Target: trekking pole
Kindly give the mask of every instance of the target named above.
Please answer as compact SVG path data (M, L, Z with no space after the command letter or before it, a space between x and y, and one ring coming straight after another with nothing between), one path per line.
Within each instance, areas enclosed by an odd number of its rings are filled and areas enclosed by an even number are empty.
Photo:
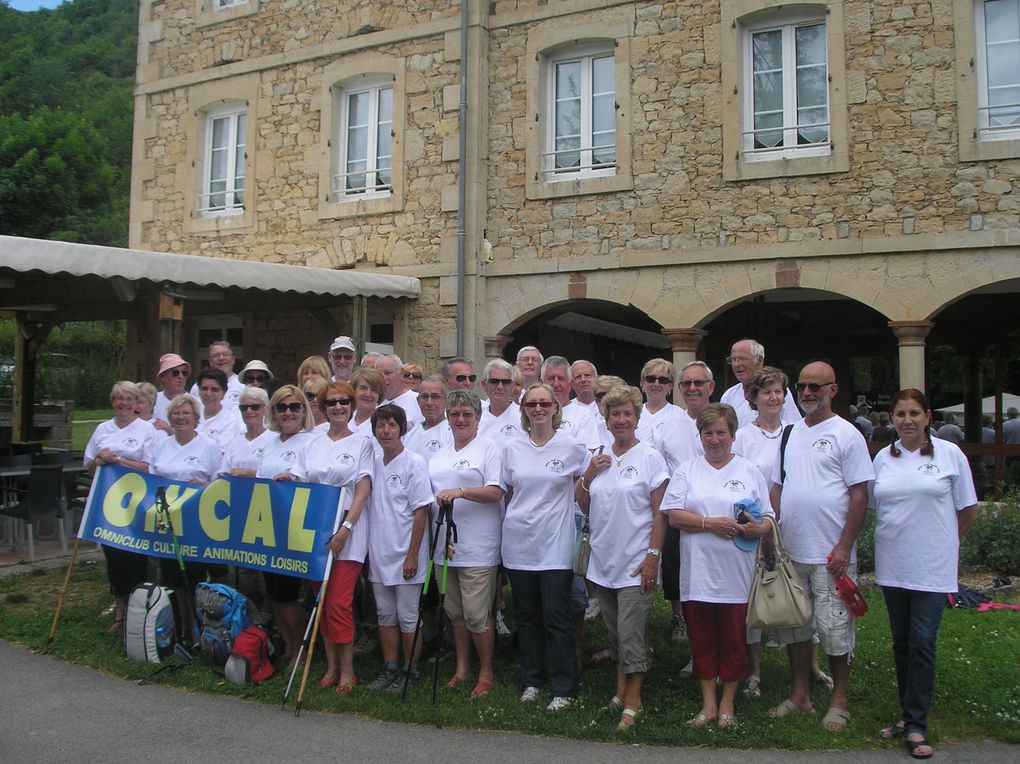
M289 699L291 689L303 656L309 643L309 639L320 602L321 588L319 593L316 597L299 649L292 668L290 677L285 690L281 704L281 708L285 707Z
M170 533L174 551L180 570L187 596L191 599L193 611L195 618L192 628L192 639L197 646L200 641L200 634L198 628L200 617L194 592L189 581L185 563L183 557L183 553L173 526L169 505L166 496L165 486L157 486L156 494L157 530L160 522L164 522Z
M436 706L439 665L438 651L442 649L443 641L444 606L447 580L449 553L452 538L453 543L457 543L458 539L457 528L453 518L453 502L451 499L446 512L446 522L447 526L443 558L442 576L440 582L437 618L438 622L437 627L438 637L437 658L434 663L434 671L432 691L432 705Z
M73 545L70 558L65 576L52 622L50 631L47 639L47 643L52 643L55 637L58 621L65 599L68 588L72 570L76 559L80 538L76 536Z
M431 582L434 556L441 529L446 517L448 504L440 504L436 520L435 532L429 540L429 547L428 564L426 570L426 577L419 595L418 611L415 630L408 662L409 666L413 665L422 621L422 611L423 603ZM405 701L408 684L405 680L401 693L401 700Z

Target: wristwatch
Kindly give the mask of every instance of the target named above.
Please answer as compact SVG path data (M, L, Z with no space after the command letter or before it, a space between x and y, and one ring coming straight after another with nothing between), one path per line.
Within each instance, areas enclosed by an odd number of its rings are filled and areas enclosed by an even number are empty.
M341 525L341 527L347 529L349 533L353 535L354 525L349 521L344 521Z
M662 551L659 549L649 547L647 550L647 554L657 557L660 557Z

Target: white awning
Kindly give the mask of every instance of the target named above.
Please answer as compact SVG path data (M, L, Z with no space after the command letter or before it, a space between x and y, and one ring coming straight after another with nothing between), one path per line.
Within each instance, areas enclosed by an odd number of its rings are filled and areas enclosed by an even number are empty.
M0 268L25 273L36 271L46 274L126 279L135 282L143 281L161 284L306 294L378 297L419 297L420 285L418 278L368 273L354 270L336 270L231 259L155 252L6 236L0 236Z

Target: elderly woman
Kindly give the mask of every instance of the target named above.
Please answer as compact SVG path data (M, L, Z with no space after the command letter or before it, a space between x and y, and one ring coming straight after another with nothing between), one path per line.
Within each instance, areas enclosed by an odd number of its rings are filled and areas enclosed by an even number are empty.
M227 392L227 377L221 370L214 368L205 368L197 375L196 383L203 406L201 420L198 424L198 431L215 442L223 455L232 440L240 435L243 428L237 409L233 406L224 406L224 398Z
M470 672L470 652L472 644L479 658L478 678L471 693L471 698L484 697L494 686L492 663L494 647L494 630L490 612L498 581L502 516L501 503L504 493L501 483L502 451L491 439L478 435L482 401L473 391L458 390L447 393L446 416L453 435L453 443L439 450L429 462L429 473L437 504L455 503L454 519L458 528L458 541L450 552L445 603L445 611L451 622L456 656L456 671L447 684L451 688L466 680ZM436 566L442 565L445 551L440 544L435 553Z
M157 377L162 389L155 397L153 403L153 414L157 419L168 423L167 408L172 399L186 391L186 381L191 372L191 365L176 353L168 353L160 356Z
M143 421L147 422L157 429L168 435L173 433L167 421L157 419L154 414L154 405L158 398L158 393L156 388L153 384L146 382L137 382L138 391L137 410L138 418Z
M382 671L368 687L377 690L391 688L396 693L416 683L419 677L416 665L420 651L414 641L417 632L419 596L429 563L428 542L424 543L432 497L427 465L421 456L404 448L401 439L407 430L406 416L402 408L392 403L378 408L372 417L372 425L379 447L374 456L374 488L370 500L369 573L377 605L380 644L384 662ZM401 646L404 660L403 668L397 671Z
M252 359L246 365L242 371L238 375L239 381L246 386L251 386L265 389L273 380L273 376L267 365L263 361L256 359Z
M362 432L370 437L373 437L371 418L375 410L385 398L385 379L381 373L369 368L361 368L352 375L351 384L355 391L355 412L349 425L353 432Z
M569 434L558 431L563 412L551 387L536 382L523 395L521 425L527 437L507 440L504 453L503 482L508 492L502 529L501 556L511 583L519 637L519 674L524 688L520 701L526 704L537 701L546 668L552 699L546 710L559 711L574 704L579 684L571 601L575 539L574 510L574 483L586 470L591 454Z
M602 615L608 630L611 656L617 666L616 693L608 706L623 711L617 729L625 732L633 726L642 707L641 686L651 662L645 634L657 587L659 562L667 521L660 509L668 478L665 460L652 445L638 440L635 434L642 408L642 393L635 387L621 386L612 389L601 398L600 407L613 439L609 454L600 453L593 457L574 493L581 510L589 516L591 553L587 577L597 588Z
M297 386L287 384L280 387L270 399L267 427L274 433L264 448L256 477L282 481L292 480L305 451L315 440L311 410L305 395ZM302 639L304 625L304 609L299 601L303 579L283 574L266 572L264 576L267 592L273 604L274 617L285 643L283 657L285 663L295 657Z
M232 440L224 453L221 473L233 476L256 477L264 449L275 434L265 427L269 400L265 390L255 386L247 386L243 390L239 399L238 410L245 429L244 433Z
M645 395L646 400L635 435L642 441L653 445L659 440L662 428L668 427L672 418L685 413L682 408L669 402L668 398L672 394L676 378L675 369L672 363L662 358L654 358L646 363L642 369L640 386Z
M402 365L401 372L405 388L412 390L417 393L421 383L425 376L423 368L418 364L414 362L409 362Z
M311 410L316 431L321 433L326 431L329 426L325 412L319 407L318 400L319 393L328 385L328 380L315 375L310 377L300 385L308 400Z
M332 377L332 370L326 358L318 355L313 355L304 359L299 366L297 372L297 385L303 388L306 381L317 376L324 381L329 381Z
M704 454L682 463L672 477L662 504L671 525L681 530L681 595L693 658L693 674L699 680L703 707L687 724L700 727L716 720L719 727L735 726L734 701L738 685L746 674L745 616L755 561L754 554L734 544L733 538L757 539L769 533L773 516L766 481L757 467L747 459L731 453L738 417L731 406L710 403L697 415L696 424ZM735 513L734 504L743 499L753 500L761 509L762 523L745 512ZM722 681L722 698L717 700L716 679Z
M86 446L83 462L92 476L101 465L116 464L144 472L148 471L153 449L161 437L152 425L138 416L140 391L135 383L121 380L113 385L110 395L110 402L114 412L113 418L98 425ZM114 601L114 620L109 630L111 634L123 628L127 599L133 588L145 580L147 573L147 557L125 550L102 546L107 565L107 575Z
M347 382L330 382L318 394L318 406L327 415L328 427L305 451L296 472L300 480L337 486L344 489L342 503L338 509L343 513L342 523L329 543L330 550L336 555L322 607L320 626L327 662L325 674L319 683L320 688L335 686L339 695L348 695L357 683L353 667L353 649L354 633L353 600L356 584L367 555L369 531L365 507L371 491L374 457L371 441L366 436L353 434L348 424L354 410L354 390Z
M936 639L948 593L957 589L959 544L975 518L977 499L972 474L966 457L955 444L930 437L931 412L926 396L916 388L898 391L892 398L892 420L899 439L878 453L874 462L876 477L871 491L876 513L875 542L876 583L882 586L890 623L901 713L899 721L878 733L884 740L903 737L913 758L929 758L935 753L927 741L927 719L935 684Z

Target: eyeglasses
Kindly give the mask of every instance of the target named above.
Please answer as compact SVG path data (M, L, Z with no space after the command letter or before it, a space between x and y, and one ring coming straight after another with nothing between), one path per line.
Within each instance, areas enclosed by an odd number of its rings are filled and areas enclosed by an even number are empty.
M255 404L238 404L238 408L240 412L244 413L250 410L254 411L258 411L264 408L264 404L260 403Z
M809 390L813 393L817 393L824 387L835 384L835 381L832 381L824 383L807 383L797 382L795 386L798 392L801 393L805 391L805 389Z
M421 374L412 372L403 372L402 376L406 379L413 379L420 380L424 377Z
M652 375L644 376L644 381L649 384L656 383L656 382L662 385L671 385L673 380L668 377Z
M466 375L468 374L460 374L453 377L458 383L462 383L466 381L475 382L478 376L474 374Z
M169 370L166 373L173 377L184 377L188 376L188 372L183 369L175 368Z
M749 363L752 360L751 357L745 356L736 356L730 355L725 358L725 362L729 365L734 365L738 363L745 364Z
M304 407L302 403L298 402L293 402L289 404L280 402L273 407L277 413L284 413L288 411L295 413L301 411Z
M263 384L269 380L269 376L263 375L258 375L250 374L246 376L245 381L250 384Z
M540 408L545 409L549 409L553 407L555 402L551 401L526 401L521 405L525 408L530 409Z
M437 393L419 393L417 396L419 400L427 401L432 400L442 400L446 398L445 394Z
M324 401L325 407L330 408L339 405L344 406L348 406L352 403L352 399L347 397L343 398L329 398Z
M221 351L223 352L211 353L209 357L211 358L226 358L233 357L232 352L226 351Z
M681 380L679 384L681 388L687 388L694 387L700 389L709 383L709 380Z
M484 383L488 385L499 386L505 386L509 387L513 385L513 379L494 379L490 378Z

